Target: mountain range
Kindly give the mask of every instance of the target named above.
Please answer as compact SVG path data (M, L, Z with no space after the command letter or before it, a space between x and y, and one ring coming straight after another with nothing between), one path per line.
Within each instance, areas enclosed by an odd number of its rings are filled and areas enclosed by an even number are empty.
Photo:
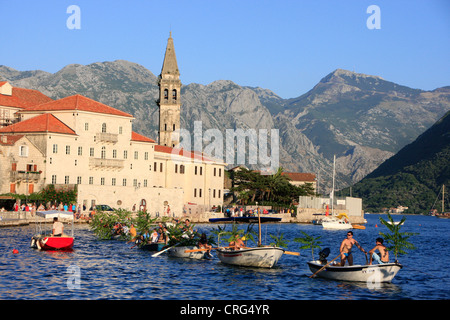
M334 155L336 155L336 187L342 188L359 181L406 145L413 141L430 127L450 109L450 87L444 87L429 91L414 89L385 80L380 77L338 69L323 77L311 90L296 98L283 99L271 90L258 87L241 86L229 80L219 80L206 85L193 83L182 86L181 126L192 131L194 121L202 121L203 130L211 128L224 129L278 129L280 137L280 164L287 172L314 172L318 177L319 191L327 195L330 190ZM145 67L129 61L118 60L93 63L88 65L70 64L54 74L39 70L29 71L18 71L6 66L0 66L0 81L7 80L14 86L38 90L56 100L74 94L80 94L134 115L133 130L154 139L157 139L159 116L156 101L158 97L157 77Z
M440 202L436 203L443 185L450 186L450 110L430 128L422 134L413 142L404 147L392 157L383 162L380 166L352 187L352 195L363 198L365 203L365 209L374 212L380 212L384 209L400 206L408 206L408 212L419 213L425 213L432 209L441 209ZM445 203L447 210L449 204ZM348 189L342 191L347 193Z

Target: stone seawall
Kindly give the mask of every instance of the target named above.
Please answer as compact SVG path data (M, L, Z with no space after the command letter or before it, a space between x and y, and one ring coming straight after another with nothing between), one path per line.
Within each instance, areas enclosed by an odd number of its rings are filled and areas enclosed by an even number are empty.
M50 223L53 221L47 220L41 217L32 216L30 212L2 212L0 215L1 218L0 223L0 227L19 226L26 225L38 222L45 222ZM325 214L325 210L321 210L305 208L299 208L296 217L289 213L269 214L265 214L262 216L281 218L281 223L303 223L307 224L312 223L312 220L319 218L313 214L321 213ZM224 213L207 212L202 213L198 213L176 217L174 218L182 220L188 219L193 223L209 223L209 218L220 218L224 217ZM353 223L365 223L364 216L349 216L350 222ZM336 210L335 213L338 214L344 212L348 214L347 210ZM88 221L79 219L74 222L78 223L85 223ZM63 219L59 219L63 222L67 222L70 220Z

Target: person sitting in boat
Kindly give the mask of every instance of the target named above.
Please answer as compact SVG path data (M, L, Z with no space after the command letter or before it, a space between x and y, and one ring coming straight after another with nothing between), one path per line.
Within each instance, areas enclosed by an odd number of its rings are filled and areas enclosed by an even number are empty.
M376 245L373 249L369 251L370 258L369 261L369 265L371 265L373 260L374 260L379 264L389 263L389 254L386 247L383 244L384 241L383 238L377 238L376 241ZM377 249L381 256L381 257L376 253L375 252Z
M202 233L200 238L197 244L197 245L199 249L207 249L206 254L208 256L210 256L210 252L212 248L212 246L208 244L208 240L206 234L204 233Z
M56 217L54 217L53 221L52 236L55 237L61 237L63 234L64 227L62 223L58 221L58 218Z
M343 240L340 247L341 259L341 266L344 266L346 261L348 261L348 265L351 266L353 265L353 257L351 251L351 250L353 246L354 245L359 248L362 252L366 253L366 252L353 237L353 232L348 230L347 234L347 238Z
M153 231L151 235L150 236L151 243L158 243L159 237L160 237L156 229L153 229Z
M245 247L245 245L241 238L240 238L238 234L235 235L235 240L230 242L229 244L229 248L230 246L232 250L240 250L240 249Z

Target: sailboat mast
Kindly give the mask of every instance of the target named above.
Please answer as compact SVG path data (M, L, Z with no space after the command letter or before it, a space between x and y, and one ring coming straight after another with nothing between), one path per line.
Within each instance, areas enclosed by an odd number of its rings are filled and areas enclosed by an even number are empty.
M445 200L445 190L444 192L445 188L445 185L443 185L442 192L442 213L444 213L444 209L445 203L444 198Z
M333 165L333 176L332 187L332 191L331 196L332 194L331 201L331 209L332 217L334 214L334 199L335 181L335 162L336 158L334 154Z

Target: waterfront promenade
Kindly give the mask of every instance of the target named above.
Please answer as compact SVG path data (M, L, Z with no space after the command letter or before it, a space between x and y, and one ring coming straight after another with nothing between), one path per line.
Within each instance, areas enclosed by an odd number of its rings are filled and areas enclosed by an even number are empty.
M0 227L6 227L27 225L39 222L47 222L52 222L36 215L32 216L31 212L19 211L20 212L8 211L0 212ZM299 208L296 215L294 216L290 213L264 214L265 217L273 217L282 218L280 223L303 223L307 224L311 223L314 218L313 214L318 213L325 213L315 209L305 209ZM193 223L209 223L209 218L219 218L224 217L224 214L219 212L205 212L203 213L185 214L185 215L173 217L176 219L188 219ZM350 222L360 224L365 222L364 215L360 216L349 216ZM74 223L87 223L88 219L76 219ZM161 219L170 220L171 217L164 216L160 216ZM90 212L83 212L84 216L88 216ZM334 213L338 214L341 212L346 212L343 210ZM66 222L64 218L60 221Z

